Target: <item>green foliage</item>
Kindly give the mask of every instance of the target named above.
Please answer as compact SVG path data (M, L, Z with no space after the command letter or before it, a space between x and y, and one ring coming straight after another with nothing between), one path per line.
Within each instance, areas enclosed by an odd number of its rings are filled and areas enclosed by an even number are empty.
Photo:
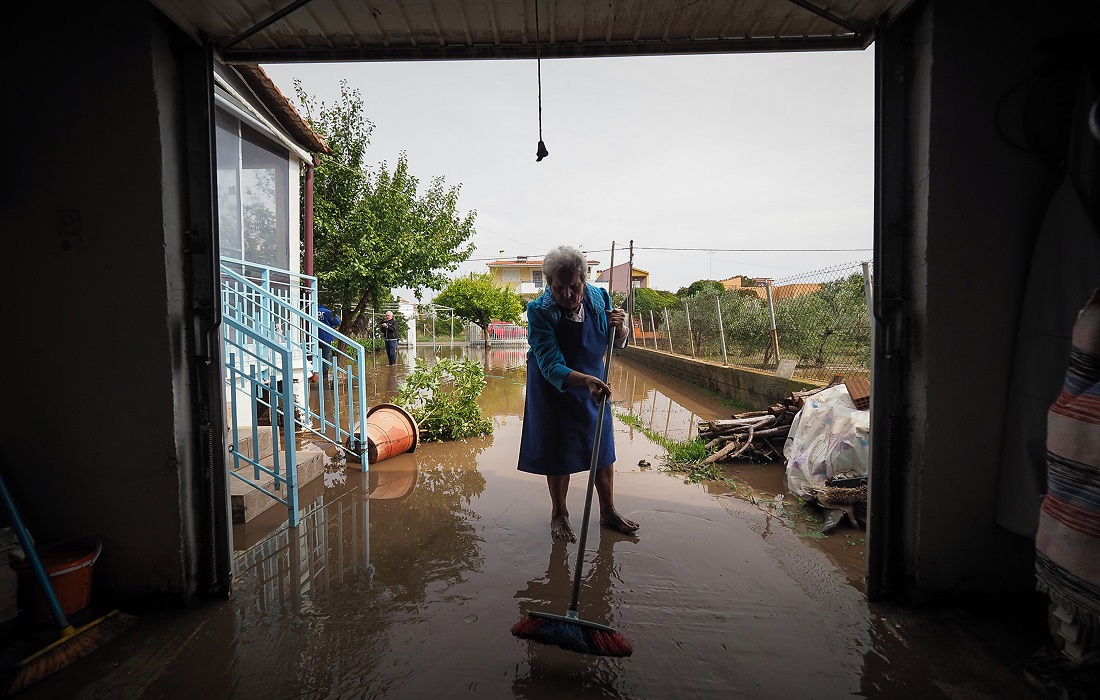
M472 254L475 211L462 216L457 212L460 186L450 187L438 176L421 193L419 180L410 173L406 155L402 152L392 170L384 161L371 171L364 163L374 125L364 116L362 95L341 80L341 99L334 104L319 103L303 91L300 81L295 81L295 91L310 126L325 138L334 153L321 156L314 176L314 236L315 270L321 286L321 300L344 309L341 330L362 329L364 311L389 300L392 287L411 287L419 298L422 288L439 289L447 282L447 276Z
M626 308L627 297L624 292L615 291L610 293L613 308Z
M667 461L672 464L691 464L699 462L706 458L708 454L705 444L701 438L697 437L688 441L670 441L666 448L668 451Z
M861 272L826 283L814 292L775 301L776 325L784 354L797 356L800 365L823 367L828 358L846 352L855 354L862 363L869 366L870 354L870 327Z
M789 288L773 300L781 356L796 359L802 368L817 367L827 374L834 367L870 367L870 328L861 272L843 278L821 284L807 284L800 288ZM773 367L775 363L767 302L747 289L725 291L717 295L707 292L685 299L677 306L669 309L671 336L683 344L676 350L687 354L693 348L697 356L716 357L721 355L723 330L728 357L735 363L753 358L750 363L763 367ZM722 329L718 322L718 301L721 305ZM688 315L690 319L690 336L688 332Z
M702 294L707 294L711 295L724 293L725 287L721 282L713 280L699 280L692 283L687 288L682 288L677 291L676 296L683 298L693 297Z
M727 351L732 354L751 355L764 349L770 340L770 327L766 303L754 295L741 295L732 290L725 290L719 295L705 293L688 299L676 309L678 313L670 314L671 332L675 338L682 338L686 346L689 338L687 316L682 312L686 303L690 317L690 341L699 356L720 356L722 347L721 331L718 321L718 303L720 302Z
M483 366L472 359L437 358L430 368L422 357L416 360L415 369L407 375L395 402L410 412L417 421L423 440L439 441L491 434L493 427L490 420L482 416L478 398L486 384Z
M648 288L638 288L634 290L634 313L646 313L650 311L655 312L670 306L678 306L680 302L679 297L670 292L657 290Z
M521 297L510 289L494 285L490 273L485 273L461 278L452 281L434 298L434 303L453 308L457 316L478 325L487 334L489 324L495 320L507 322L518 323L525 306Z

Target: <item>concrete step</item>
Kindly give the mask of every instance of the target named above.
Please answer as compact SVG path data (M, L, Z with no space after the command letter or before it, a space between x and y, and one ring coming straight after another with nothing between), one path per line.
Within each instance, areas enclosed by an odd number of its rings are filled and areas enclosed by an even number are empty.
M229 433L229 443L232 450L242 455L262 461L273 454L272 426L257 426L256 430L258 441L254 445L252 427L238 427L239 440L237 445L233 445L232 429Z
M253 480L254 472L251 467L245 466L238 473L246 477L247 483L235 477L230 477L230 492L233 523L246 523L273 506L283 506L262 491L257 486L273 491L274 477L261 472L261 479L257 482ZM321 449L311 444L296 452L298 484L302 486L321 476L324 471L325 454ZM274 454L261 460L264 467L272 468L274 464ZM280 453L280 466L285 465L285 453Z

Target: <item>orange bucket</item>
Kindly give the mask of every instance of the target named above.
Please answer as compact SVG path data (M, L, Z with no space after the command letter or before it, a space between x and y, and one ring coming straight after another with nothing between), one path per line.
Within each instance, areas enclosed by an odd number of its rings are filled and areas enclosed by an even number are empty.
M367 411L366 418L366 432L368 451L368 463L373 464L397 455L414 451L419 441L419 429L414 418L402 407L392 404L378 404Z
M39 553L39 558L64 614L68 616L85 608L90 604L93 568L102 550L102 543L94 538L75 538L51 546ZM25 560L12 567L18 572L21 607L33 622L52 622L53 617L30 563Z

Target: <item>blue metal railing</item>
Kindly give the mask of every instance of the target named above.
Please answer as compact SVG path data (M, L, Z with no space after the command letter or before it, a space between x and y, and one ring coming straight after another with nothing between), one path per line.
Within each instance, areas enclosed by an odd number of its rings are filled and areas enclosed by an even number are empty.
M367 446L355 429L366 413L366 355L360 343L318 321L314 277L235 260L222 261L222 314L228 321L224 329L226 358L235 357L232 368L227 358L226 379L234 395L256 397L242 412L247 416L251 412L254 436L258 407L266 407L274 417L275 409L265 403L263 396L288 395L285 414L291 416L291 431L284 430L282 450L292 454L295 430L305 431L357 455L363 471L368 469ZM240 403L233 407L232 444L240 444L238 413ZM322 340L322 329L332 340Z
M223 319L226 339L225 363L232 434L232 476L258 489L287 507L291 527L299 524L293 383L290 378L293 371L293 357L290 351L232 318L227 317ZM263 465L263 447L258 429L261 406L269 413L272 430L272 467ZM239 423L239 405L245 399L252 418L249 428L251 435L250 447L247 452L242 450L241 427ZM264 473L274 479L270 490L261 485Z
M222 269L223 305L227 308L233 307L242 318L247 318L249 327L291 332L300 347L305 340L305 352L312 356L317 356L316 333L312 334L312 339L301 333L305 328L290 310L297 308L310 319L317 319L316 277L231 258L222 258ZM249 284L239 284L243 281Z

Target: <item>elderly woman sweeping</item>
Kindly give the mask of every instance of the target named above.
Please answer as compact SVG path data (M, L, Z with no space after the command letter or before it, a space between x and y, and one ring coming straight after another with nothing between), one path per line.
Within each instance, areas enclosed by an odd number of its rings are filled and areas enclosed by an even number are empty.
M575 543L576 537L569 522L566 498L571 474L588 470L593 449L600 401L605 394L610 397L611 387L602 380L609 328L614 328L616 344L622 348L630 335L625 323L625 310L612 308L608 291L586 283L587 261L578 249L562 245L546 254L542 268L547 290L527 305L529 344L525 407L518 470L546 476L552 505L551 538ZM616 512L613 489L615 453L609 402L606 403L594 486L599 498L600 524L631 535L640 527Z

